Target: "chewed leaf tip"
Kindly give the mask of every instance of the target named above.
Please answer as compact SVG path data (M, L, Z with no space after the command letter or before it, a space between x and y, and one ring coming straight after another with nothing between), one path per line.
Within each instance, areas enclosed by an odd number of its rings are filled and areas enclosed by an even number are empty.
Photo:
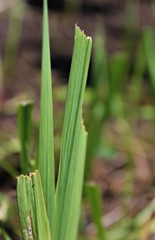
M18 181L20 178L26 178L30 176L22 174L16 177Z
M34 172L31 172L27 175L21 174L21 175L16 177L17 181L22 178L27 179L27 180L36 175L39 173L39 170L35 170Z
M81 122L81 123L84 133L85 131L86 136L88 134L86 130L85 124L84 123L84 119L82 117Z
M92 41L92 38L86 35L83 29L82 31L79 26L76 24L75 27L75 33L76 31L75 38L76 38L80 36L84 36L87 40Z

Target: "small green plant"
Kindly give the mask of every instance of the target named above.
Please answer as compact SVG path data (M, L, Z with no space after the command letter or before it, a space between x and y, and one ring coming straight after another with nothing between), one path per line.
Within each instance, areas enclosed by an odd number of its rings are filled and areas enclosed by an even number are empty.
M35 239L40 240L44 239L49 240L53 239L58 240L72 240L76 239L79 219L84 170L87 135L83 124L82 115L82 105L87 76L90 58L92 40L88 37L76 26L75 31L75 42L68 87L66 99L66 104L63 128L58 177L57 183L55 184L54 150L53 119L52 95L50 57L50 50L48 26L48 19L47 0L44 0L43 21L42 77L41 88L41 105L40 126L39 149L39 158L37 164L39 170L27 175L22 175L17 178L17 193L19 212L23 239ZM30 135L25 134L21 120L29 119L26 125L27 132L30 133L31 126L30 125L31 107L27 105L25 109L20 107L18 112L20 140L21 145L22 167L24 173L29 172L29 165L28 148Z
M23 174L17 178L17 198L23 239L75 240L77 235L84 170L85 165L85 177L89 180L97 170L93 168L93 164L106 160L105 167L114 165L115 155L120 153L120 163L118 162L117 176L111 172L110 178L105 170L101 183L105 181L100 190L96 183L89 182L86 186L85 195L89 204L81 216L78 240L87 240L90 235L93 240L149 239L149 235L154 229L154 219L152 215L155 209L154 200L143 209L140 213L130 216L130 201L134 200L134 192L137 162L141 156L146 160L148 151L152 149L154 142L154 138L149 138L150 143L136 134L137 126L141 129L141 121L152 120L148 124L152 123L154 119L154 107L152 94L147 101L143 99L145 91L144 78L148 77L152 85L152 93L154 94L155 85L154 56L154 36L151 28L146 28L136 45L135 39L137 26L136 15L132 18L133 10L137 12L138 6L135 1L127 2L125 42L126 50L109 55L106 48L104 34L99 31L94 39L94 51L92 69L92 82L93 88L88 87L85 97L87 124L89 135L86 151L87 134L82 123L82 106L91 49L91 39L85 36L76 25L75 32L75 43L72 63L68 88L66 96L66 86L56 88L52 91L51 81L50 52L48 25L47 1L44 1L43 40L41 95L41 107L39 140L35 139L36 151L37 153L33 160L31 156L34 148L32 136L32 102L26 102L19 105L17 117L19 140L14 139L1 145L0 154L0 166L12 176L19 175L16 169L16 164L9 155L21 153L21 170ZM53 115L52 96L56 102L61 100L63 104L66 98L66 104L61 146L59 146L60 132L56 131L61 126L59 111L62 117L62 107ZM0 79L1 89L3 86L3 76L6 69L8 74L12 73L12 57L11 62L7 61L0 65L1 70ZM19 232L8 222L0 227L0 235L5 239L10 239L7 225L19 236ZM107 213L107 197L106 193L110 193L110 198L119 197L119 205ZM111 175L114 180L120 173L122 178L119 187L116 182L115 190L120 189L113 194L113 186L111 186ZM7 59L12 48L12 41L8 39L6 55ZM14 58L16 57L18 43L13 41L15 45ZM55 161L60 159L58 170L56 172L58 162ZM55 126L56 136L52 133ZM86 152L86 165L85 162L85 150ZM145 73L147 69L149 77Z

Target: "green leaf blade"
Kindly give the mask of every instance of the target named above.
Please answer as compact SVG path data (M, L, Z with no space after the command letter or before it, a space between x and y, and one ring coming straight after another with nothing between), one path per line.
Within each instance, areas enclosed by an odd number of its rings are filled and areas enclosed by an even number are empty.
M27 176L22 175L17 178L17 197L19 213L23 239L25 240L29 240L30 239L32 231L32 217L33 215L31 209L32 211L32 207L29 196L30 196L32 191L31 187L32 183L31 178ZM32 237L36 237L35 232L36 234L35 224L34 226L33 233Z
M85 161L86 148L87 138L87 134L85 131L83 126L81 125L79 141L79 146L77 150L76 157L75 155L73 159L76 161L72 161L69 172L66 191L66 195L64 201L64 206L62 214L62 220L61 218L62 223L61 228L61 234L60 239L64 239L65 240L70 239L74 239L73 240L77 238L78 225L80 214L80 209L82 192L83 182L84 171ZM66 225L63 223L67 223Z
M91 182L86 185L86 191L90 205L91 209L92 215L93 220L96 226L98 238L100 240L105 240L106 238L104 226L103 226L101 221L102 219L102 199L100 190L98 186L94 183Z
M38 240L46 239L49 240L51 239L51 235L49 225L46 209L44 198L44 197L41 180L40 176L39 171L35 171L35 173L30 174L30 175L32 179L32 185L34 197L35 207L35 213L37 230Z
M36 239L40 240L44 239L51 240L51 235L49 225L46 208L43 192L41 180L39 171L34 171L36 172L32 173L28 176L26 176L22 175L17 178L17 196L20 219L22 229L23 239L26 240Z
M55 201L54 216L54 230L53 237L55 240L59 240L76 239L76 235L78 226L78 221L80 209L80 205L82 188L84 167L85 160L86 140L86 133L81 123L82 119L82 104L86 82L87 75L90 58L91 48L92 42L90 38L85 36L83 32L82 33L78 27L76 27L75 32L75 40L74 49L71 68L68 88L67 93L66 105L65 112L62 139L58 180L56 191Z
M64 120L64 124L62 138L61 150L61 154L60 159L64 159L60 161L61 167L60 165L61 171L67 172L66 171L66 167L68 170L68 164L69 166L71 153L74 149L71 150L72 144L75 138L74 138L78 124L79 121L81 121L82 104L84 93L85 88L88 69L90 59L91 43L91 39L86 37L83 32L82 33L78 27L76 27L75 32L75 42L71 69L69 81L69 86L67 92L66 106Z
M43 38L42 61L42 69L41 92L41 107L40 124L40 128L39 151L39 168L41 175L43 185L43 189L44 193L48 216L50 223L50 227L51 229L52 222L53 210L54 200L55 182L54 159L54 147L53 124L53 116L52 95L51 74L50 53L50 49L48 23L48 15L47 0L44 0L43 21Z
M31 137L32 123L32 119L31 121L32 115L32 109L33 105L32 102L24 102L19 105L17 113L17 118L18 132L20 144L21 165L22 172L23 174L27 174L28 173L30 169L29 168L30 161L29 156L29 149Z
M153 90L153 94L155 97L155 70L154 66L155 58L155 49L154 40L155 42L154 34L151 28L147 27L146 27L143 32L143 41L145 54L147 67L148 69L151 81Z

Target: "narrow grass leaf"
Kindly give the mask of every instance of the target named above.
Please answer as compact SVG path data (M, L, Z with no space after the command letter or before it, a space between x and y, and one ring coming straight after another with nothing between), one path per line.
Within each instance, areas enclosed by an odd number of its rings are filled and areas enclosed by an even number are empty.
M118 92L119 92L122 87L123 87L122 84L126 77L129 69L128 60L128 55L126 53L122 52L116 52L112 57L110 63L110 86L111 94Z
M18 205L20 220L22 231L22 235L24 240L29 240L32 235L32 240L35 236L36 238L36 229L33 229L32 224L32 210L30 201L29 196L31 191L32 193L31 185L32 187L32 182L31 178L27 176L22 175L17 178L17 195ZM33 231L33 236L32 234ZM35 225L34 226L35 228Z
M40 240L44 239L51 240L51 236L47 214L44 198L42 187L41 179L40 176L39 171L34 171L36 172L32 173L28 176L26 176L22 175L17 178L18 179L17 184L17 195L19 212L20 216L20 220L22 229L23 239L26 240L36 239Z
M4 77L4 65L2 61L1 54L0 52L0 111L6 110L5 109L5 93L4 95L5 90Z
M81 200L83 181L84 172L85 158L86 149L87 135L84 128L81 123L81 126L79 130L80 132L79 141L78 145L77 152L75 152L76 156L73 158L75 162L71 162L70 170L68 176L66 191L66 195L64 201L64 206L62 219L60 220L60 224L62 221L60 239L65 239L63 240L72 239L74 240L77 239L78 223L80 215L80 210ZM66 221L66 225L65 227L65 223Z
M91 76L93 86L95 87L95 90L100 91L102 91L102 94L100 95L103 99L104 95L103 90L104 87L104 91L108 92L108 80L109 76L108 67L108 58L105 43L105 35L99 28L95 36L93 46L93 55L92 74L92 78Z
M98 240L104 240L106 239L104 225L103 227L102 220L102 200L101 193L98 186L94 183L87 183L86 187L86 191L88 198L88 200L90 204L92 216L94 223L96 226L98 238Z
M140 99L140 96L142 88L142 84L143 76L145 72L146 66L146 60L144 52L144 47L143 40L141 37L138 48L136 52L135 58L135 62L133 72L132 82L131 89L131 94L130 99L134 99L132 100L136 102Z
M128 55L127 55L123 52L119 52L115 54L112 57L110 64L110 87L108 105L110 107L109 112L110 110L112 114L117 115L117 116L122 115L124 108L124 104L122 98L122 93L125 93L122 91L123 87L123 83L126 78L127 77L129 64L128 59Z
M22 27L22 19L24 11L24 4L16 4L15 6L11 7L8 31L6 42L6 46L4 58L4 66L5 74L11 76L15 67L16 60L17 58L18 48L20 44L20 38Z
M23 102L25 103L21 103L18 108L17 115L18 132L20 144L21 163L21 167L22 171L23 174L27 174L30 170L30 166L29 151L31 137L32 121L31 116L32 118L32 106L33 106L31 102Z
M91 48L92 42L90 38L85 36L85 35L76 25L75 34L75 38L74 49L71 68L68 88L67 93L66 105L65 112L61 146L60 163L58 179L58 184L57 184L55 201L54 216L54 233L53 238L56 240L61 240L76 239L76 235L78 224L78 217L80 209L79 204L81 200L81 196L83 177L84 166L84 162L86 139L86 134L81 123L82 119L82 104L86 82L90 57Z
M0 56L0 102L1 100L2 102L3 95L4 81L3 82L4 76L4 72L3 74L4 68L3 70L3 65L1 57L1 53ZM1 102L0 103L1 105Z
M139 19L139 4L138 2L134 0L130 0L125 2L125 9L124 14L125 12L125 17L124 21L125 25L124 30L125 28L124 40L125 48L130 55L130 58L134 49L134 46L137 32ZM132 59L131 60L132 62Z
M50 52L49 36L48 23L48 15L47 0L44 0L43 21L43 38L42 61L42 69L41 92L41 105L40 124L40 128L39 151L39 169L40 169L44 193L48 216L50 223L51 228L53 212L55 181L54 166L54 148L53 125L53 118L52 95L51 75Z
M155 97L155 70L154 66L155 58L155 39L154 34L151 28L148 27L144 29L143 36L144 45L145 53L146 60L149 73L152 84L154 97Z
M89 135L88 136L87 152L86 154L85 177L86 179L90 178L93 161L94 156L96 153L97 146L99 145L101 138L101 134L104 121L106 105L104 104L106 103L105 99L107 98L109 89L109 78L108 63L108 59L105 44L105 39L104 35L101 31L100 29L99 29L96 34L94 40L93 56L92 67L92 75L91 79L92 81L94 94L92 100L88 117L87 126Z
M0 228L0 237L2 237L2 239L7 240L12 240L12 239L7 233L4 229Z
M51 239L51 235L49 225L46 209L44 198L44 194L43 193L41 180L40 176L39 171L35 171L35 173L30 174L30 175L32 179L32 185L34 197L35 209L35 214L36 220L35 218L37 229L37 234L38 238L36 239L40 240L45 239L49 240Z

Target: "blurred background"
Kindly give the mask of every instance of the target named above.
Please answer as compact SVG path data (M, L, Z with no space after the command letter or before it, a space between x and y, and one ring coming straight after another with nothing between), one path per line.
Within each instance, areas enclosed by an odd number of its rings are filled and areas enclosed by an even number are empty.
M78 240L103 240L107 239L116 240L151 240L155 239L155 120L155 38L154 34L155 24L155 2L150 0L58 0L49 0L49 20L51 51L51 61L53 88L55 131L55 145L56 167L58 166L66 91L68 80L74 41L74 29L76 23L88 35L93 38L93 48L83 108L83 114L88 135L88 142L86 158L84 189ZM20 228L16 203L16 176L22 173L22 167L21 160L24 154L25 146L29 156L31 169L36 165L38 142L40 91L41 57L42 43L42 0L0 0L0 7L0 239L20 239ZM31 133L24 144L20 136L21 124L23 124L23 131ZM21 123L21 113L24 120Z

